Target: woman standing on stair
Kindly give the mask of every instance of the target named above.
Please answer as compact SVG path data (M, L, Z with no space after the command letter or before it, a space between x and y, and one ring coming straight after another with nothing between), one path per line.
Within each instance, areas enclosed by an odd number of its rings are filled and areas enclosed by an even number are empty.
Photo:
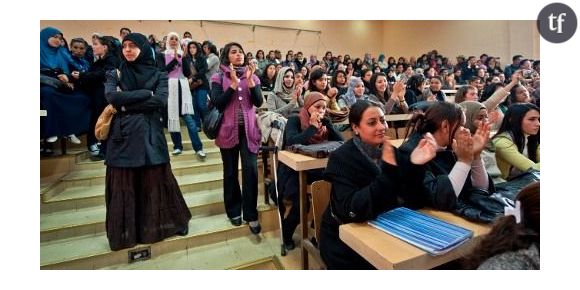
M252 233L257 234L262 230L258 220L257 201L258 190L257 163L257 154L260 146L261 136L257 121L255 107L261 107L263 100L259 78L254 75L256 68L254 64L248 64L242 46L233 42L227 44L224 48L220 58L220 70L211 77L211 101L223 114L222 122L215 143L220 149L224 170L224 201L227 215L233 225L238 226L242 224L242 211L244 220L249 223ZM238 159L240 155L242 160L242 178L243 186L241 192L238 180Z
M110 71L106 72L105 95L108 102L114 106L117 111L111 124L105 163L106 167L106 229L110 247L113 251L132 247L139 243L154 243L176 234L186 235L188 231L188 223L191 216L170 166L168 150L161 119L162 111L166 105L168 93L167 74L158 70L155 64L152 50L145 36L137 33L132 33L125 36L122 43L122 59L118 71Z
M166 71L168 72L168 100L167 104L168 116L167 115L168 128L174 147L173 155L178 155L182 153L183 147L181 134L180 115L185 123L188 133L190 137L193 149L196 153L197 158L202 161L207 157L203 149L203 145L199 137L197 127L194 118L193 100L188 81L183 72L183 60L184 54L181 48L178 34L171 31L168 35L165 54Z

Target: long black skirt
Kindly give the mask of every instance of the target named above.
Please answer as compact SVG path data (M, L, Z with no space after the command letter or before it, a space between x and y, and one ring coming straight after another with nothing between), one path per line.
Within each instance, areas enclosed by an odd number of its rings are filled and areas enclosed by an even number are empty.
M167 163L153 166L134 168L107 167L106 176L106 230L110 248L116 250L132 247L139 243L154 243L176 234L185 228L191 218L191 214L186 204L176 180L171 170L171 165Z

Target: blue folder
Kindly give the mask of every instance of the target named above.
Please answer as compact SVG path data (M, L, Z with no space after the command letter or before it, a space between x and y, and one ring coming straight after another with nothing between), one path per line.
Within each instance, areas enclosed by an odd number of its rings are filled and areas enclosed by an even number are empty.
M434 217L404 207L400 207L380 214L375 220L367 222L371 225L425 251L431 255L441 255L459 246L468 240L473 236L473 231L454 225Z

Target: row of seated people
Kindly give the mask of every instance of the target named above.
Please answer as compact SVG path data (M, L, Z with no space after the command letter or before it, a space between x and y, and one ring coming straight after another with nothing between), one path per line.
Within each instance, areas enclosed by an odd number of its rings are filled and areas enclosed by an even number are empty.
M231 86L238 87L240 84L240 77L246 82L248 83L239 88L243 87L251 91L245 96L249 98L246 98L240 95L240 101L248 99L252 101L242 107L243 111L234 112L237 110L231 109L226 111L230 119L240 113L244 115L243 119L237 118L240 123L244 119L253 116L255 121L255 112L253 112L253 109L247 109L253 107L260 106L262 102L261 97L261 93L259 89L259 81L256 76L251 75L254 73L255 67L250 66L247 68L243 66L245 63L242 56L240 60L240 55L244 55L240 52L243 52L240 45L235 43L225 47L227 48L225 56L221 61L223 66L222 72L224 72L224 75L216 74L212 77L212 99L215 99L215 104L224 108L225 105L227 108L231 107L229 104L231 99L231 95L237 90L230 90ZM328 127L330 123L321 121L323 120L320 117L325 114L321 114L320 110L326 110L326 104L331 103L332 105L332 99L336 97L338 89L334 88L330 89L327 85L327 80L324 76L323 78L313 80L309 80L310 84L311 84L312 92L306 93L306 99L304 103L310 105L308 106L305 105L301 110L306 110L308 111L310 107L314 106L314 108L317 108L314 103L317 103L308 100L310 96L315 96L320 95L315 93L317 90L324 97L316 102L323 102L325 105L320 104L318 107L319 112L315 118L311 116L312 112L305 113L310 117L307 119L315 123L315 125L309 124L306 128L310 126L314 126L314 130L316 134L319 134L321 130L324 131L324 129L321 129L323 123L325 128L329 129ZM139 69L139 65L148 66L154 66L154 62L149 62L135 65L132 64L136 57L138 58L141 52L147 54L147 50L149 47L142 43L138 43L139 47L144 49L139 51L136 56L135 54L131 54L132 47L128 44L128 49L123 48L124 60L119 67L120 67L120 71L129 73L129 75L122 73L121 80L129 78L129 80L132 73L139 72L137 69ZM475 141L469 141L471 137L467 137L470 131L463 129L459 131L463 132L461 138L457 137L461 140L461 146L457 145L451 146L454 148L463 148L462 156L467 158L468 154L464 152L466 151L473 150L474 145ZM221 134L218 138L222 137L221 141L216 139L216 144L222 148L229 148L229 143L231 138L227 137L221 133L223 131L225 132L227 128L233 128L237 125L233 123L228 127L224 125L221 129L220 134ZM244 200L249 199L245 201L244 212L252 210L249 209L245 206L253 207L247 203L252 203L251 200L253 195L257 194L257 186L251 186L246 189L246 184L244 184L244 192L248 193L250 191L256 192L253 194L249 193L244 196ZM253 216L244 216L244 219L249 222L253 233L259 233L260 229L259 224L257 220L257 216ZM134 85L131 87L135 87L132 89L137 89L142 86L150 86L153 84L148 84L149 80L142 75L140 75L138 79L133 80ZM240 144L245 144L242 150L246 150L254 154L257 152L255 144L246 144L243 141L247 138L242 135L244 134L239 134L238 138L235 139L241 138ZM358 136L357 126L363 126L360 120L355 127L356 122L352 120L358 115L355 113L353 113L348 115L349 117L351 127L355 132ZM448 119L446 131L449 137L453 135L450 133L454 131L449 128L458 128L460 127L459 123L455 119L452 124ZM258 136L259 138L259 131L257 134L253 129L249 131L244 129L237 131L240 132L246 131L251 132L252 136L248 136L248 140L254 140ZM234 217L228 210L228 215L234 225L239 225L238 219L242 217L239 215ZM433 105L432 110L436 112L442 111L436 107L438 106L443 105L452 105L444 102L438 102ZM229 191L233 190L235 193L235 187L237 187L239 192L239 186L236 186L236 184L231 184L228 187L226 183L224 186L224 191ZM533 124L537 124L537 128L539 131L539 109L537 109L538 115L530 119ZM232 160L228 160L227 164L224 165L224 167L229 167L226 165L228 164L231 165L235 163L237 164L237 156L232 156ZM433 146L434 143L441 147L449 147L449 142L443 145L439 144L433 140L428 143ZM506 134L507 139L512 139L512 146L515 146L515 143L519 141L519 140L514 139L512 135ZM250 158L250 164L248 162L247 166L253 167L254 169L250 171L255 171L255 155L252 162ZM127 42L134 42L139 39L133 35L127 38ZM374 138L384 137L384 131L381 135L380 130L374 134L373 133ZM489 129L485 129L479 132L479 136L483 135L487 137L484 138L489 138L489 131L486 135L480 132L485 132ZM369 121L365 124L371 125L375 123L380 123L380 119L373 121ZM380 105L376 111L379 115L384 113ZM224 178L224 182L229 181L238 180L232 177L233 178ZM49 35L47 43L51 44L50 41L56 37ZM226 199L226 208L234 212L236 211L228 205ZM252 176L248 176L247 180L252 179L252 180L256 179L255 176L255 172ZM248 124L247 122L243 122L243 127L252 126L252 124ZM238 156L240 148L239 148L234 152L231 153ZM243 175L246 175L246 169L244 169L247 165L243 165ZM226 151L222 151L223 159L228 153ZM242 159L249 158L246 156L250 153L245 152L246 158L242 153ZM124 88L121 82L120 87L121 91L128 89ZM116 105L120 105L124 102L120 99ZM484 137L479 137L477 145L480 144L482 140L479 140ZM154 57L149 57L146 61L152 60L154 61ZM483 124L478 127L488 127L488 125ZM237 68L241 68L239 70L233 67L234 61ZM115 103L115 99L110 99L109 102ZM303 131L302 124L301 125L301 129L293 132ZM225 193L226 197L234 193ZM522 154L518 147L517 154ZM531 146L532 142L527 141L529 142L527 147ZM107 90L110 89L111 85L107 85ZM150 96L155 96L157 97L155 92ZM535 144L538 149L539 142ZM244 161L244 159L242 163L247 163L248 160ZM224 177L229 173L224 172ZM526 134L533 135L537 135L537 131L536 134L532 134L528 133ZM107 75L107 78L111 78L112 76ZM116 152L117 154L121 154L123 152ZM350 111L351 110L357 111L351 107ZM460 115L463 116L463 114L460 110ZM470 154L474 155L475 152L471 152ZM360 147L365 147L362 143ZM241 207L236 210L241 211ZM223 163L226 163L226 159L225 158ZM286 131L288 132L292 131L287 129ZM481 169L482 165L477 168ZM313 73L317 73L316 69ZM329 98L329 94L333 96ZM242 126L242 123L238 124L238 125ZM428 127L433 129L433 126ZM539 153L536 157L539 158ZM470 162L473 162L473 157ZM175 60L175 53L173 58ZM221 97L223 100L219 101ZM466 147L472 149L465 149ZM478 166L483 164L479 163ZM109 94L113 94L110 91ZM252 110L253 114L251 114L250 114ZM354 137L353 140L357 140ZM366 148L370 150L372 148ZM528 149L528 152L532 152ZM142 160L142 157L138 158ZM241 200L237 201L241 203ZM186 228L184 232L187 232ZM454 186L454 191L456 191L455 188ZM226 66L229 65L229 68ZM323 73L320 74L323 76ZM247 120L251 120L251 118ZM446 122L442 122L442 124ZM230 177L229 175L226 177ZM307 139L310 140L311 138ZM232 187L233 189L229 188ZM127 53L127 55L124 54ZM230 98L227 97L230 96ZM234 200L231 201L234 202Z
M42 91L42 96L60 96L41 98L41 104L43 108L54 110L54 113L42 121L42 138L53 143L60 136L68 136L69 140L79 144L79 139L74 135L83 132L92 132L96 118L103 108L104 103L99 91L99 84L103 79L103 64L107 65L105 70L111 69L118 65L118 39L108 36L103 37L94 33L92 41L94 46L90 46L82 39L76 38L71 41L69 54L62 46L69 47L63 40L61 31L49 30L57 35L61 42L53 47L49 46L46 36L41 37L41 74L59 79L61 83L45 80L45 84L52 84L53 89L45 87ZM185 98L178 96L179 100L190 100L188 95L192 95L193 111L198 113L192 115L195 122L194 129L188 113L182 117L190 132L198 131L201 126L201 118L207 111L208 80L217 70L219 64L217 48L211 42L197 43L193 45L180 39L176 33L171 33L164 44L164 51L155 53L157 65L161 68L175 70L174 74L179 75L179 67L184 75L177 78L187 78L191 89L189 94L184 90L174 94L184 94ZM274 68L269 65L261 79L263 92L273 89L279 67ZM331 85L337 88L340 95L346 92L348 75L337 66L336 75L337 82ZM369 85L373 72L369 69L363 69L360 74L365 84L365 92L369 93L372 86ZM173 154L180 154L182 149L180 132L173 132L172 139L175 144ZM87 145L90 152L98 156L98 141L89 133ZM190 137L201 159L205 154L197 135L192 133ZM304 82L308 81L310 73L301 70ZM394 78L387 76L388 83L392 88ZM325 57L330 60L335 58L328 51ZM200 59L207 60L207 67L201 65ZM121 35L127 34L128 29L123 28ZM69 112L74 108L79 117ZM304 65L308 72L313 66ZM438 80L445 82L445 74ZM177 45L170 43L176 38ZM178 122L174 116L172 124ZM174 54L173 58L164 56ZM436 52L433 56L440 58ZM86 56L91 55L90 62ZM371 59L369 54L365 59ZM65 93L75 93L69 96ZM435 78L431 82L438 82ZM89 118L88 127L86 119ZM353 70L349 70L351 76Z
M357 100L350 108L349 123L355 133L354 137L332 153L325 169L308 172L308 181L324 178L332 183L330 204L323 216L319 246L323 260L329 269L373 269L372 265L341 241L338 234L339 224L371 220L384 211L400 206L415 208L427 206L449 211L465 205L473 189L494 192L494 182L488 173L483 158L484 152L490 143L490 125L485 105L470 100L459 105L443 102L435 102L424 112L416 113L411 122L412 133L399 149L394 148L385 136L386 124L381 104L365 100ZM491 143L497 145L498 162L507 179L529 169L539 169L539 108L532 104L513 104L508 110L499 131L491 139ZM325 112L327 100L319 93L313 92L306 96L305 104L300 113L289 118L285 136L286 145L319 143L329 140L342 140L330 122L321 117ZM539 224L531 221L524 225L504 221L500 223L512 227L528 227L532 229L530 236L523 237L515 235L507 240L525 239L521 247L489 251L486 256L474 255L468 262L474 268L474 258L488 267L533 269L539 267ZM285 247L289 250L294 248L292 234L299 222L297 205L298 199L297 174L283 165L279 168L278 183L280 212L284 218L282 223ZM497 254L504 254L501 250L509 252L524 251L516 254L520 260L494 263L494 259L501 261L502 257L496 257L488 261L483 261ZM491 233L489 239L502 239ZM533 260L527 259L530 254Z
M521 76L517 73L512 76L512 81L503 88L499 85L483 104L478 102L477 88L470 86L458 92L458 100L462 99L458 115L460 119L463 109L468 121L462 130L471 133L475 133L480 124L489 122L488 108L497 112L488 127L494 125L500 129L493 142L484 142L488 148L482 148L477 155L476 169L480 171L487 166L495 173L494 181L499 182L514 176L521 172L531 168L539 170L539 108L529 102L530 98L528 94L524 94L525 88L519 84ZM303 89L300 75L296 86L292 86L293 69L283 67L279 72L274 93L268 96L268 109L284 114L299 108L304 103L304 107L300 111L300 116L308 112L310 117L300 117L300 123L295 115L289 116L286 132L285 145L304 144L312 144L322 141L311 138L322 129L332 136L337 136L336 129L329 120L311 123L305 120L312 120L316 116L323 116L334 107L340 110L350 111L349 120L358 114L351 109L355 102L362 100L372 100L380 109L382 115L386 106L391 113L395 105L406 105L405 97L409 97L403 82L396 82L389 102L385 102L386 88L386 76L380 72L372 77L373 91L383 93L366 95L363 81L359 78L351 77L347 91L336 100L337 90L329 87L324 72L320 70L312 73L308 88L313 90L305 92L309 98L315 94L320 95L318 108L325 108L323 112L312 108L308 100L301 102L300 93ZM279 165L278 182L280 213L284 218L282 223L284 242L287 249L293 249L295 244L291 236L299 222L298 210L296 206L290 206L290 210L285 210L292 204L296 204L298 197L297 174L284 165ZM513 87L521 87L522 93L512 93L512 103L519 104L511 106L512 110L507 118L510 122L503 122L503 111L498 110L498 105L504 101ZM520 127L512 133L513 124L522 124L524 118L528 124L524 135ZM321 170L308 172L308 181L320 179ZM447 164L438 175L447 177L454 164ZM454 186L458 197L466 177ZM438 149L451 148L451 144L449 140L446 144L438 145ZM442 103L443 98L434 98L438 91L433 90L430 97ZM418 89L412 92L411 97L417 103L415 92L422 94L423 90ZM458 166L465 176L471 171L470 166L462 169ZM384 126L375 134L384 138ZM432 109L445 115L449 113L439 108ZM532 155L523 152L529 144ZM420 86L424 86L421 76L417 76ZM449 119L445 131L451 132ZM410 112L406 106L398 112ZM498 152L489 152L497 144ZM325 140L339 140L342 138L330 137ZM348 268L352 267L352 260L348 259ZM488 158L486 164L482 160L482 155ZM429 102L425 105L433 106L436 102ZM458 127L459 121L455 120L453 125ZM483 133L489 138L489 129ZM530 141L521 142L531 135ZM460 164L472 164L472 160ZM442 193L432 192L435 197ZM285 90L280 94L281 84ZM499 169L495 161L498 156ZM336 253L341 253L345 249L339 249ZM468 93L471 100L465 100ZM453 203L446 208L454 208ZM526 98L513 98L521 95ZM350 126L355 129L351 119Z

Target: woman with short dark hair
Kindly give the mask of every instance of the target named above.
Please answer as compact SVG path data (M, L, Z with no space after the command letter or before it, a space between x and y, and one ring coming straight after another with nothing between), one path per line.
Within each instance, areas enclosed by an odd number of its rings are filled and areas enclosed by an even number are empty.
M255 108L262 106L263 100L259 78L254 75L256 68L254 64L248 64L242 46L234 41L226 45L220 58L220 71L211 78L211 101L224 114L215 143L219 147L223 163L224 201L227 215L233 225L238 226L242 225L242 213L244 221L248 222L252 233L257 235L262 230L258 220L257 201L258 190L257 161L257 155L261 140L261 134L257 124L257 120ZM238 178L238 161L241 156L243 186L241 192Z

